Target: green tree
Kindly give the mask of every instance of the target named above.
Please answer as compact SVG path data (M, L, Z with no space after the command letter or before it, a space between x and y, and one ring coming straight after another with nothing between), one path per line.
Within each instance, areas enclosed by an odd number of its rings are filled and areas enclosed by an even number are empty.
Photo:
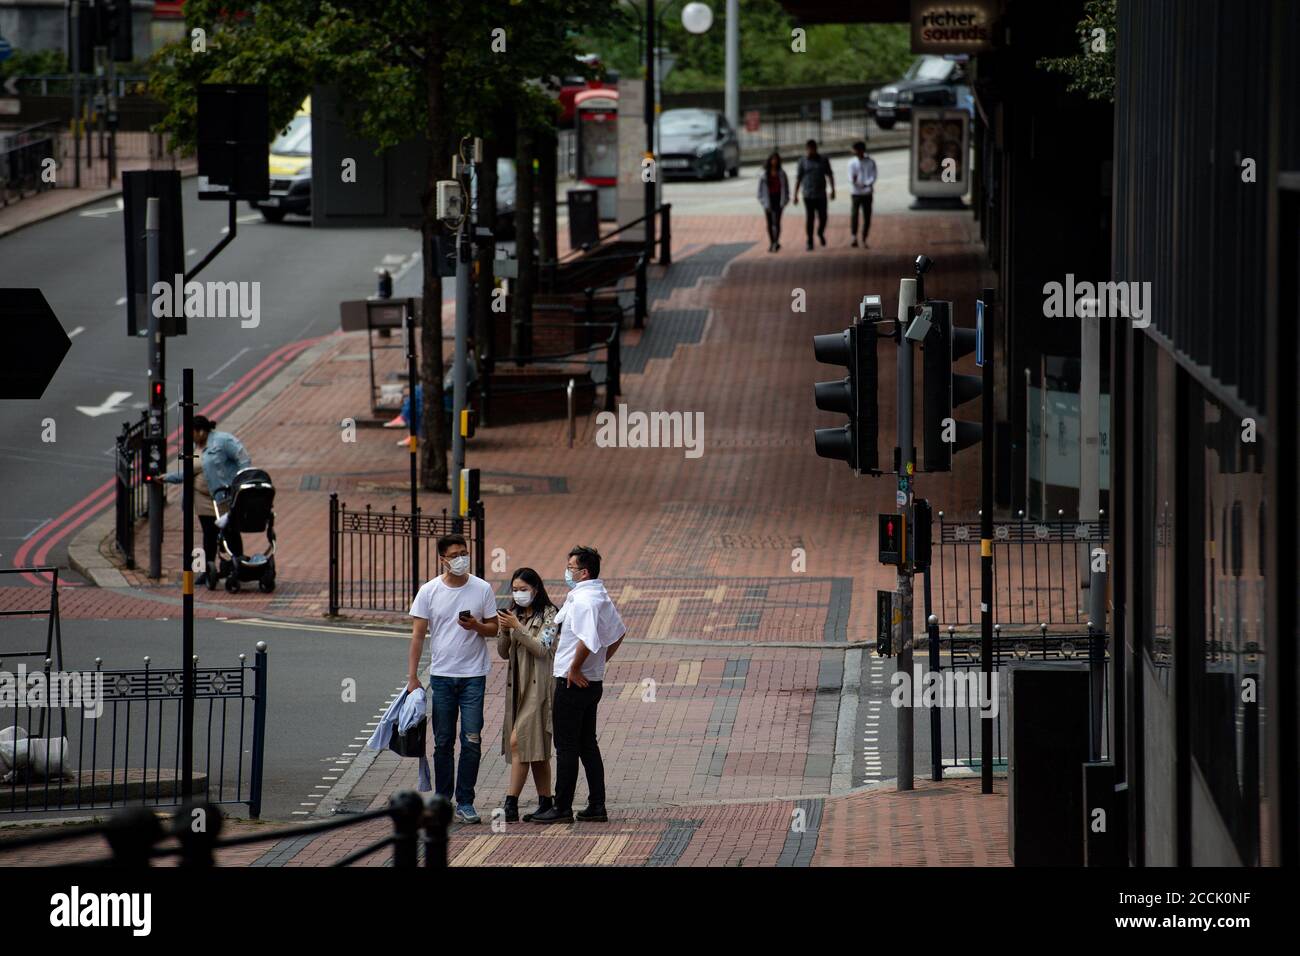
M788 15L777 0L740 0L740 84L746 90L805 85L862 83L866 85L898 78L912 60L908 24L815 24L803 26ZM692 35L680 24L681 3L668 9L656 44L672 51L677 60L662 88L667 92L723 90L725 59L725 0L711 0L715 18L712 28L702 35ZM644 4L638 0L606 0L606 14L582 32L586 51L599 54L605 66L630 76L643 75L644 53L640 33L644 20ZM792 32L797 26L805 30L806 53L792 50ZM658 0L657 10L665 10L665 0Z
M1084 6L1084 16L1076 28L1081 42L1081 52L1070 56L1041 59L1037 65L1048 72L1063 74L1069 77L1067 91L1084 93L1089 99L1110 102L1114 101L1117 14L1115 0L1087 0Z
M552 121L550 98L532 80L574 72L576 52L572 26L595 17L601 0L433 0L350 0L346 4L317 0L268 0L236 12L225 0L188 0L185 7L188 38L165 46L153 57L150 89L168 108L157 128L169 134L175 146L188 151L195 147L198 84L208 82L267 83L270 102L269 140L289 119L316 82L336 85L351 108L345 117L355 132L374 141L381 150L420 136L428 143L426 174L421 196L423 249L428 250L441 225L436 216L436 182L451 177L450 157L462 135L491 135L503 112L540 127ZM442 401L441 282L432 255L424 255L421 349L422 415L428 439L421 452L421 485L428 490L447 490L449 437L444 426ZM205 50L198 51L191 31L205 30Z

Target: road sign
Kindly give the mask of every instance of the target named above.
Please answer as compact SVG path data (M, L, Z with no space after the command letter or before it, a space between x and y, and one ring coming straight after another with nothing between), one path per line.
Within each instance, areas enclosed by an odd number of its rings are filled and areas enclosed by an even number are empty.
M10 58L13 52L13 48L9 41L2 36L0 36L0 63Z
M71 341L39 289L23 288L19 289L0 289L0 399L40 399L71 345Z

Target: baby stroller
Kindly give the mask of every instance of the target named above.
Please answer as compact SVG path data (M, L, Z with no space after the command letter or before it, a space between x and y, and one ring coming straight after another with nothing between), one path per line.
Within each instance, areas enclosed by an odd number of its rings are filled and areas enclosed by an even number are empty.
M226 590L233 593L240 591L242 582L256 581L260 592L271 593L275 587L274 485L265 470L249 467L238 471L231 487L231 497L224 522L220 522L216 559L208 568L208 587L215 590L218 577L226 577ZM228 534L237 531L241 540L246 533L266 534L267 550L259 554L233 553L228 540Z

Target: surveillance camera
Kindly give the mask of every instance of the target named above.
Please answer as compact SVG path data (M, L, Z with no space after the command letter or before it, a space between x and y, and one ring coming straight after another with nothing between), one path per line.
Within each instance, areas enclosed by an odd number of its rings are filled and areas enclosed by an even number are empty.
M922 308L920 312L911 323L904 334L907 339L914 342L923 342L932 326L932 307L927 305Z
M934 263L927 255L921 254L915 258L915 271L918 276L926 274Z

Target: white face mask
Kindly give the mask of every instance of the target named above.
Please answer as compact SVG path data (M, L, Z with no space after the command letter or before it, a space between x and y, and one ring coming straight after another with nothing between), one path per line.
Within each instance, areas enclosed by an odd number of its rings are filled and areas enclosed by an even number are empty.
M534 593L530 590L514 590L512 593L515 604L522 608L526 608L530 606L534 598Z
M454 558L447 559L447 565L452 574L457 575L463 575L469 570L469 555L462 555Z

